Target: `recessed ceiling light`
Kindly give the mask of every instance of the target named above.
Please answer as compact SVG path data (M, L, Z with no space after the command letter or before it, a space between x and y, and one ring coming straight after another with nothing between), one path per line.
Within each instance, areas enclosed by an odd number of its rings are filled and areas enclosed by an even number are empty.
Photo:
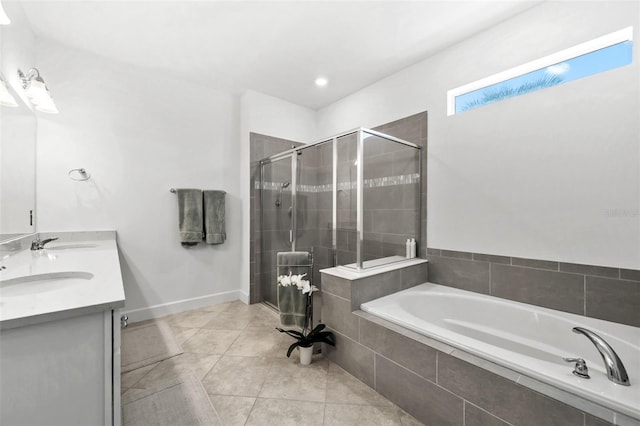
M328 83L328 79L325 77L319 77L315 79L315 84L320 87L326 86Z

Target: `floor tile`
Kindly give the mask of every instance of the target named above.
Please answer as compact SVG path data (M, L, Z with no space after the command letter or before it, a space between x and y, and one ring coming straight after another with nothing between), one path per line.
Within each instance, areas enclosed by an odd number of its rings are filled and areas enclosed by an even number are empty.
M165 426L181 425L185 426L194 425L223 425L218 415L207 396L199 380L192 377L184 377L168 383L162 388L144 391L138 390L135 394L127 392L123 398L123 416L124 424L128 426L139 425L152 425Z
M237 357L225 355L220 359L203 380L203 384L208 394L257 397L269 373L269 365L265 358L251 357Z
M327 377L327 362L321 359L307 366L301 366L297 360L286 359L282 360L275 360L270 363L270 372L266 379L260 392L258 397L265 398L275 398L293 400L321 402L325 401Z
M315 354L311 365L304 366L299 363L299 353L295 350L288 359L285 353L294 340L274 328L280 327L279 316L274 310L261 304L247 305L238 300L167 316L163 318L184 350L182 354L121 375L123 406L126 410L125 425L140 424L187 424L200 421L198 410L184 409L183 405L203 408L207 401L225 426L300 425L377 425L418 426L422 424L369 387L320 354ZM192 388L179 384L186 381L196 383L203 389L204 398ZM175 418L177 412L181 420Z
M263 308L252 313L252 316L248 324L248 328L256 327L260 327L273 328L280 327L280 319L278 314L273 310L267 307L263 307Z
M253 316L252 312L238 310L237 312L226 310L224 311L212 314L206 322L201 326L202 328L232 330L242 330L246 328L252 320Z
M182 344L183 350L186 352L209 354L216 354L221 355L225 353L239 336L240 331L236 330L222 330L200 329L189 339Z
M192 310L182 313L173 315L166 317L167 322L172 326L182 327L187 328L199 328L203 326L218 314L215 312L209 312L201 310Z
M188 328L171 325L170 326L175 336L176 341L181 345L195 334L200 329L196 328Z
M121 368L123 372L128 372L179 354L183 352L181 345L176 341L175 336L169 324L165 321L153 321L140 324L132 324L127 328L122 330L121 341Z
M122 388L130 388L134 387L139 381L141 379L153 369L161 363L159 362L153 364L136 369L125 373L121 374L121 384Z
M236 302L228 302L226 303L212 305L201 308L200 309L201 311L208 312L221 312L227 310L231 305L235 303Z
M324 407L323 403L274 399L268 399L258 398L252 410L246 423L247 426L263 426L267 425L290 426L297 426L301 425L310 426L323 426Z
M324 426L369 426L373 425L380 426L402 426L401 420L395 407L366 406L362 405L334 404L326 404Z
M209 398L225 426L244 426L253 407L256 400L256 398L248 397L230 396L224 395L210 395Z
M149 389L159 386L164 382L178 378L186 374L191 374L201 381L221 357L216 355L189 353L183 353L183 354L163 361L138 381L135 387Z
M248 328L242 331L238 337L228 350L228 355L243 356L274 357L282 358L286 356L286 352L289 346L295 342L293 338L272 328L255 327L257 328Z
M327 394L326 403L338 403L362 405L385 406L393 406L393 404L374 390L335 364L331 362L327 379Z

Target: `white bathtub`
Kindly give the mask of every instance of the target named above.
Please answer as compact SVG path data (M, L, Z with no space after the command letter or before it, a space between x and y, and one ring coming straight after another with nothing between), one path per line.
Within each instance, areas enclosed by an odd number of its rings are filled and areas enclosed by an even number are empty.
M426 283L361 305L362 310L419 333L503 366L640 421L640 328L633 327L483 295L430 283ZM572 332L572 328L577 326L587 328L598 334L612 346L624 363L632 386L620 386L608 380L602 358L596 348L585 336ZM591 379L582 379L572 374L574 364L564 362L562 357L580 357L586 360Z

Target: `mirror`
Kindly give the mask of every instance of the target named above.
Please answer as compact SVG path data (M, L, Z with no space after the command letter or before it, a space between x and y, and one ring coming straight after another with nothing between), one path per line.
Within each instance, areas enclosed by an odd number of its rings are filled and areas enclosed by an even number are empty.
M17 107L0 106L0 242L15 238L27 234L36 232L35 219L35 177L36 117L34 113L24 102L15 90L17 84L17 69L29 67L29 63L21 64L31 59L25 57L25 46L21 45L25 39L22 33L19 19L13 20L11 24L0 26L0 59L1 71L7 81L8 89L18 103Z
M24 234L35 232L35 223L33 217L35 210L35 153L36 119L33 113L15 96L20 106L14 108L2 106L0 114L0 242L17 237Z

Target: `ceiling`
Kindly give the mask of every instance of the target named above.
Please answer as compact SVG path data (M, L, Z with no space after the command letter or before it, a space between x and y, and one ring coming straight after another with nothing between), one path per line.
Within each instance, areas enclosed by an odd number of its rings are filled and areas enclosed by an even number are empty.
M250 1L178 0L118 1L110 0L42 1L22 0L23 7L37 36L116 60L199 82L208 86L238 93L248 88L314 109L323 107L539 3L534 1ZM321 88L313 84L318 75L327 76L330 84Z

